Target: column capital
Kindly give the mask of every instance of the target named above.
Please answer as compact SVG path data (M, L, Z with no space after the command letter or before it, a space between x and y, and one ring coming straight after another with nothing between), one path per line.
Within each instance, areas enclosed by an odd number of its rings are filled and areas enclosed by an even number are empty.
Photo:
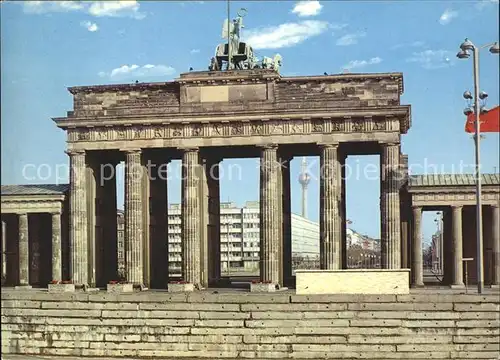
M463 206L464 205L451 205L451 209L455 211L459 211L462 210Z
M197 152L199 151L199 147L178 147L177 149L183 152Z
M385 142L379 142L380 145L384 147L399 146L401 145L401 143L397 141L389 141Z
M339 145L339 143L337 142L333 142L329 143L318 143L318 146L322 149L338 149Z
M64 152L69 156L80 155L85 155L86 151L85 150L75 149L69 149Z
M62 215L62 211L60 209L59 211L55 211L50 213L52 217L53 216L60 216Z
M140 148L132 148L128 149L120 149L120 153L121 152L128 154L132 154L141 153L142 151L142 149Z
M412 205L412 209L415 213L415 211L420 211L422 210L422 206L420 205Z
M278 145L276 144L263 144L265 145L261 145L258 147L262 150L276 150L278 149Z
M492 204L490 205L492 209L499 209L500 208L500 204Z

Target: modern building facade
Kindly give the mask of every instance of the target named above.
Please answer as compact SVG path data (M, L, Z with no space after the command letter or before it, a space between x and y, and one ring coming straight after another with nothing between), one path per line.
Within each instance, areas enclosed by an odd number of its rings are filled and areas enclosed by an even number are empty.
M239 207L233 202L221 202L220 206L221 222L220 242L221 250L221 272L226 275L235 274L253 274L258 275L259 271L260 249L260 229L259 222L260 214L258 201L247 201L243 207ZM310 263L319 264L319 223L306 219L299 215L292 214L292 256L295 267L303 265L307 267ZM182 272L182 251L181 242L182 236L181 217L181 204L170 204L168 210L168 247L169 277L180 277ZM124 241L124 215L123 211L118 211L118 248L119 268L124 269L125 260Z

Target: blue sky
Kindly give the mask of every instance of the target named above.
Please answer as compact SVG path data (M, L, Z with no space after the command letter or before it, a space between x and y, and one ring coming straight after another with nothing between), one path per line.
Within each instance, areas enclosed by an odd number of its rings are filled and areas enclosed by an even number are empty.
M65 134L51 121L51 117L64 116L72 107L72 98L66 90L67 86L143 81L163 81L173 79L190 68L205 70L217 44L221 42L221 25L226 16L226 2L214 1L159 2L109 1L5 2L1 5L2 57L1 100L2 132L1 136L2 184L23 183L50 183L67 180L67 173L55 171L58 166L67 166L68 160L65 154ZM232 16L241 6L249 10L244 22L243 35L261 57L280 53L283 57L282 75L306 75L343 72L404 72L405 89L401 102L412 105L412 127L402 141L403 151L408 154L415 173L423 172L422 164L436 165L438 172L472 172L474 160L473 141L464 131L463 90L472 89L472 62L455 59L459 44L467 37L479 45L498 40L498 1L481 1L312 1L305 3L289 1L232 1ZM379 236L380 230L378 212L379 182L361 177L348 180L348 215L355 229L372 236ZM242 167L243 178L222 179L221 197L241 204L246 200L258 200L258 173L254 160L226 161L221 166L237 165ZM481 89L489 93L488 106L498 105L499 59L485 50L481 57ZM499 134L487 134L482 146L482 171L492 172L499 162ZM318 203L317 158L309 158L313 177L309 193L309 216L317 221L319 209ZM292 210L300 214L300 186L297 181L301 158L296 158L292 164ZM351 166L378 165L378 156L348 158ZM172 202L180 199L180 182L174 179L170 183L169 195ZM424 235L428 238L435 228L432 213L424 215ZM27 164L34 164L40 172L34 180L35 173L22 173ZM469 165L460 171L460 164Z

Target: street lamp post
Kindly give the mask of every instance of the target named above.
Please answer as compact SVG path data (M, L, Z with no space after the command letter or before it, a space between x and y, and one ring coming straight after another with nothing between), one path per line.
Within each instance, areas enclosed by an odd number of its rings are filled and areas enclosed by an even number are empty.
M461 51L456 55L460 59L466 59L470 57L470 51L472 51L473 57L474 103L475 127L475 133L474 137L475 145L475 171L476 193L476 226L477 278L478 293L482 293L484 289L483 260L483 242L482 219L481 179L480 162L480 118L481 108L479 102L487 97L487 94L479 91L479 51L484 48L490 47L489 51L494 54L498 54L500 50L498 42L486 44L479 47L473 44L467 37L460 47ZM464 98L468 100L473 99L469 91L464 92ZM470 107L465 110L466 115L470 114Z

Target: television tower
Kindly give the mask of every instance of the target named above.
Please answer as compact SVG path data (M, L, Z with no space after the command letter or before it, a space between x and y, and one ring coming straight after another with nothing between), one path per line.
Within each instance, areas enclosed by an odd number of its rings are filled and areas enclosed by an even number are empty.
M305 157L302 158L301 168L301 172L298 179L302 187L302 204L301 202L302 210L301 208L302 214L301 212L302 217L307 218L307 189L308 185L310 182L311 178L309 174L307 172L307 162Z

